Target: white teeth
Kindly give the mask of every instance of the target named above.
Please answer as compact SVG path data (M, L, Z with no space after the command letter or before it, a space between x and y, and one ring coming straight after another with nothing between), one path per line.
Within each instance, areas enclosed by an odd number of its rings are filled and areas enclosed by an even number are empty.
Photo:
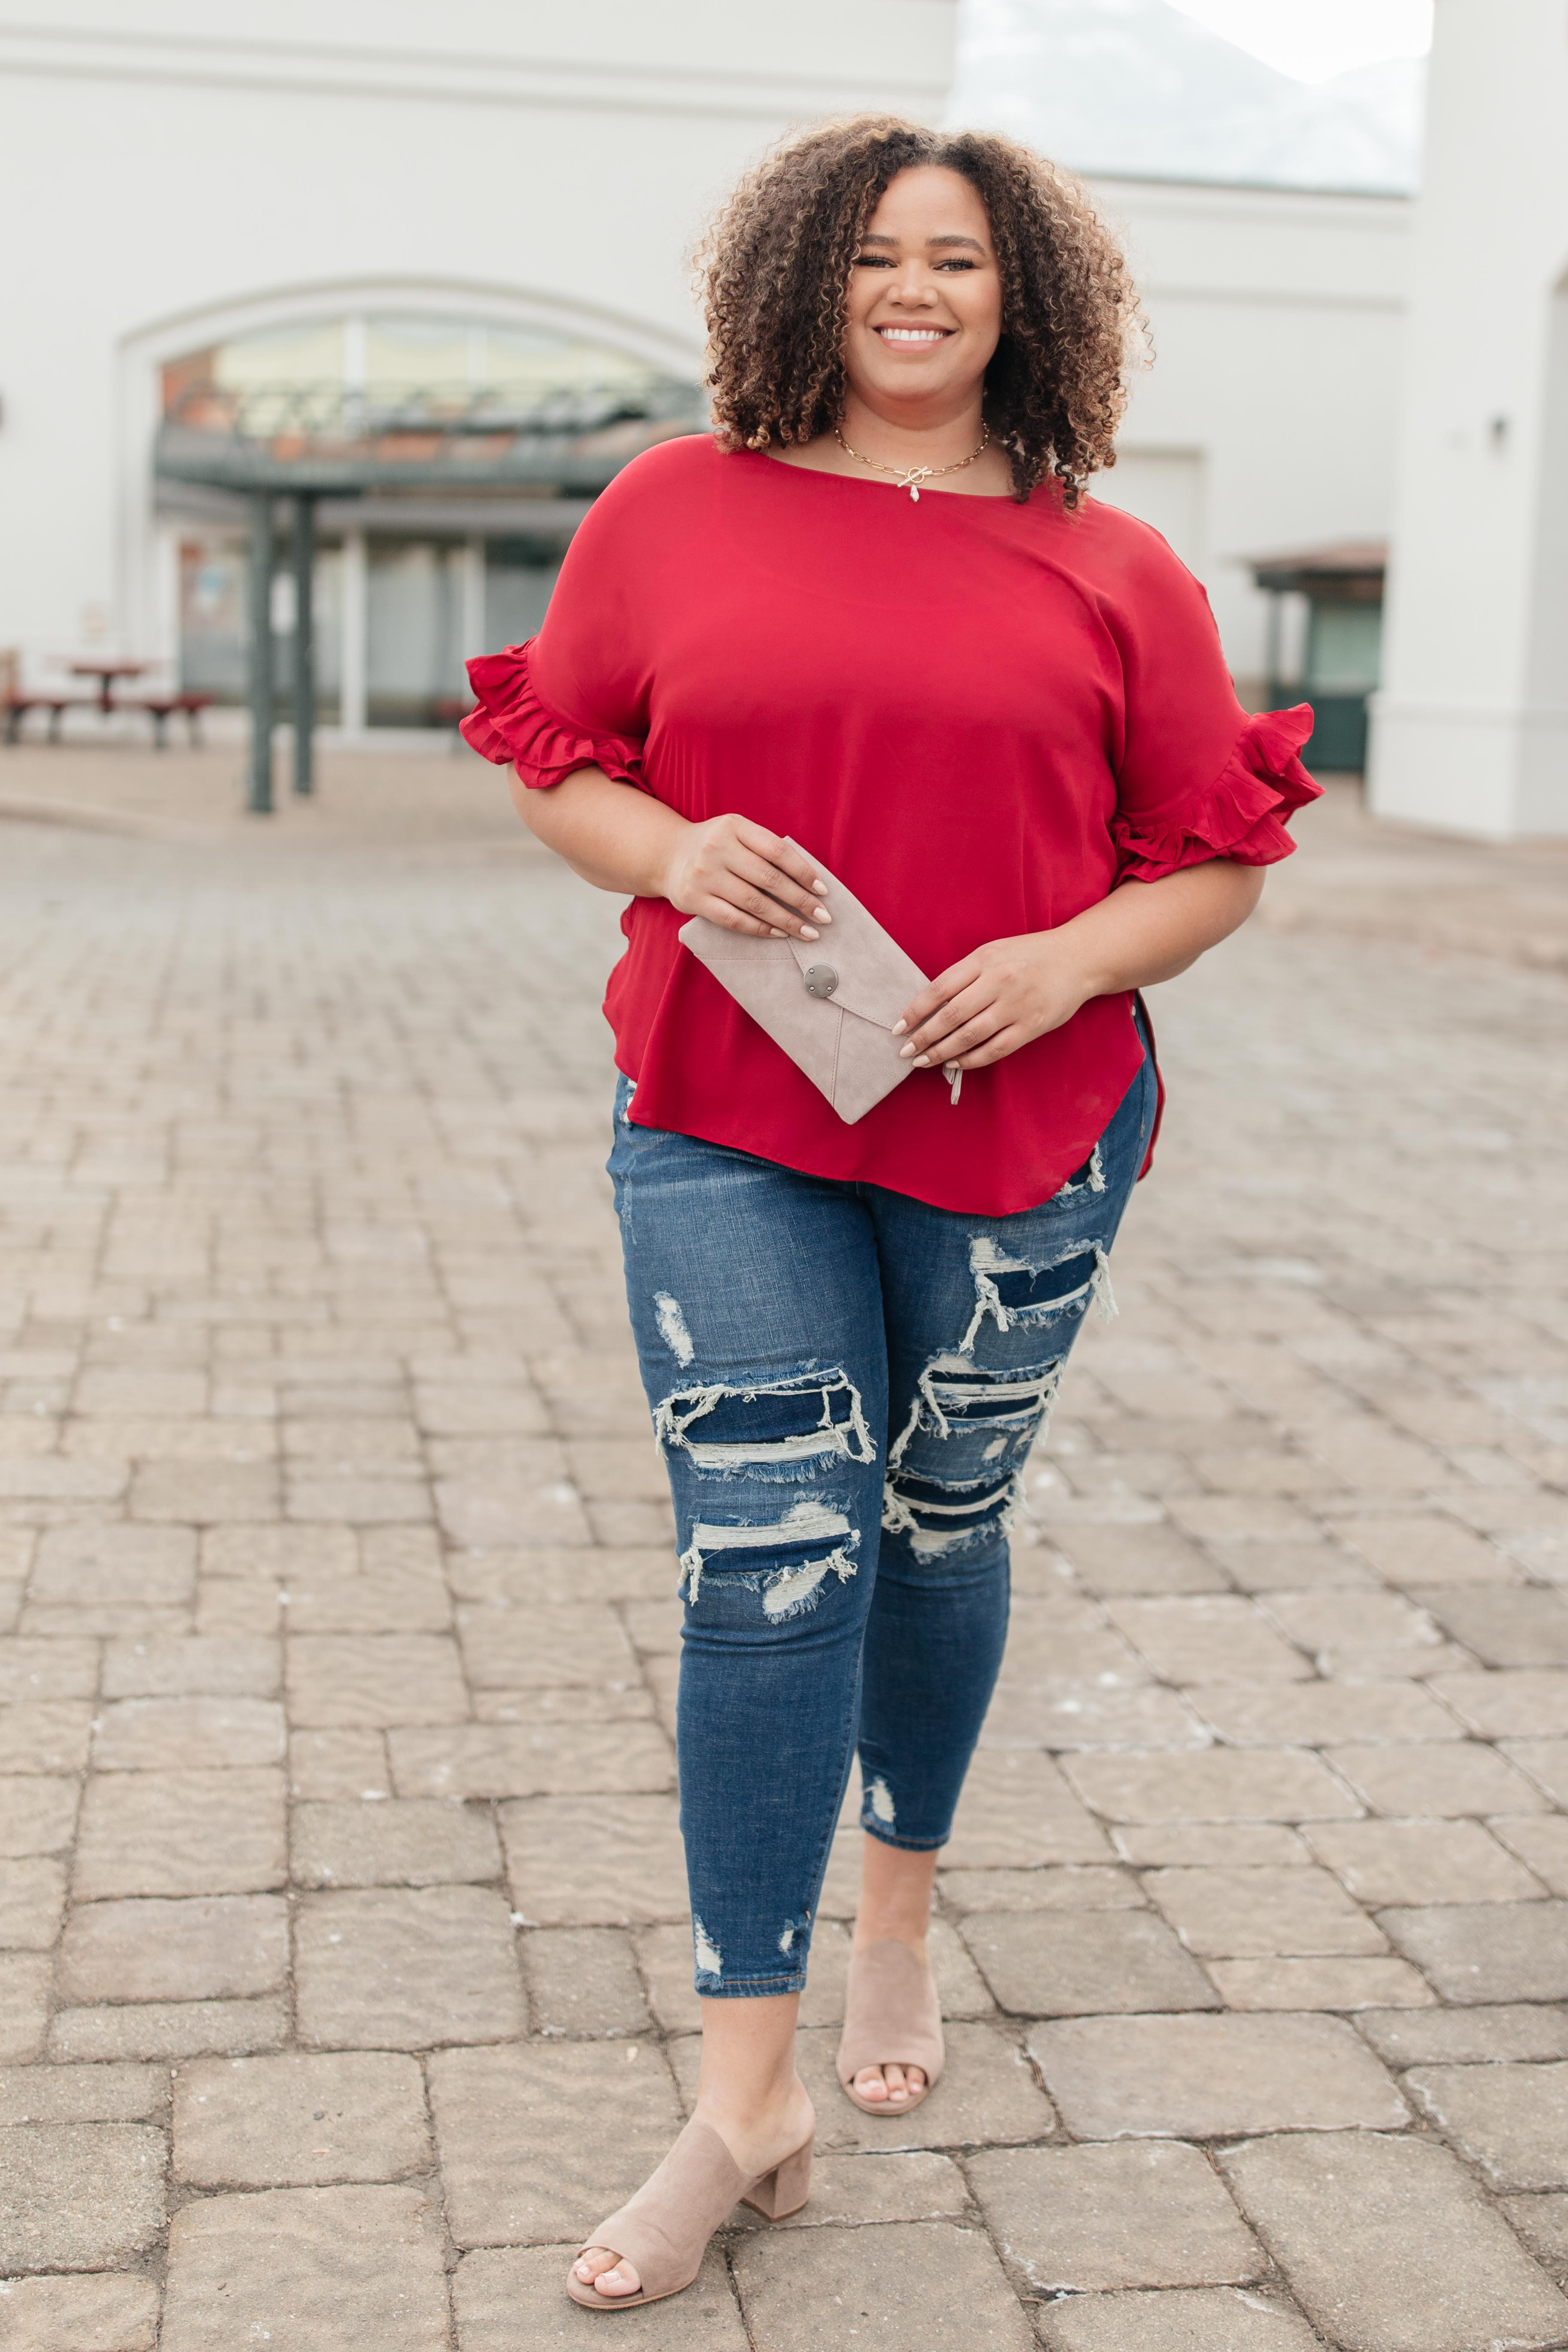
M942 331L935 330L925 331L892 328L884 328L878 331L885 339L913 342L933 342L942 339Z

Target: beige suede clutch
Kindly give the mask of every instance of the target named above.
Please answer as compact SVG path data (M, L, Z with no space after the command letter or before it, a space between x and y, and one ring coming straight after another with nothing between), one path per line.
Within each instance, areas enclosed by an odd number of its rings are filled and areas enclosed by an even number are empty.
M913 1062L900 1057L901 1038L891 1034L906 1007L928 977L840 881L816 861L834 920L818 942L745 936L696 916L682 926L678 936L823 1093L843 1121L855 1123L913 1071ZM955 1064L943 1066L956 1103L962 1075Z

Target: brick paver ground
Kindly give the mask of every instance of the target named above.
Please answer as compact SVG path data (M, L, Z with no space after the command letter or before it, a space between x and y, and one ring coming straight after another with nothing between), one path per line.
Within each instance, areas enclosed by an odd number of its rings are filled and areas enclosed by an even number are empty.
M513 832L488 779L460 761L328 763L327 806L259 831L224 813L231 762L16 755L0 772L14 805L87 802L94 824L0 826L0 2346L5 2352L521 2351L601 2339L560 2293L565 2245L641 2178L679 2124L696 2056L669 1739L677 1624L668 1507L632 1361L604 1177L608 1057L595 1007L615 915ZM1008 1662L943 1874L935 1942L951 2034L949 2074L913 2117L859 2116L831 2084L854 1855L831 1868L801 2044L822 2127L815 2199L787 2230L739 2220L682 2301L613 2322L649 2352L1466 2352L1568 2345L1568 1371L1562 1166L1568 1145L1562 862L1378 841L1331 814L1260 923L1154 1000L1173 1101L1156 1179L1139 1194L1115 1262L1121 1321L1087 1331L1047 1446L1030 1463ZM1444 877L1439 930L1422 931L1422 858Z

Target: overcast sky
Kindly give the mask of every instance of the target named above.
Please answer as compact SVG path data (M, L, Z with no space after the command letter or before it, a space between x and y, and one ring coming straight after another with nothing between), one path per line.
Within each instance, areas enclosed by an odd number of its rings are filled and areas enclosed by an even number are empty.
M1432 0L1171 0L1181 12L1283 72L1308 82L1322 79L1354 68L1391 58L1423 55L1431 44Z

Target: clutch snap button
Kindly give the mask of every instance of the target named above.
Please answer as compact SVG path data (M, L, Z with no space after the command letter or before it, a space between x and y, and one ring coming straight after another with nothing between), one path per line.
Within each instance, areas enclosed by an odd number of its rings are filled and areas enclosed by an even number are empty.
M806 968L803 976L806 991L818 999L831 998L839 984L839 976L836 969L829 965L818 963Z

